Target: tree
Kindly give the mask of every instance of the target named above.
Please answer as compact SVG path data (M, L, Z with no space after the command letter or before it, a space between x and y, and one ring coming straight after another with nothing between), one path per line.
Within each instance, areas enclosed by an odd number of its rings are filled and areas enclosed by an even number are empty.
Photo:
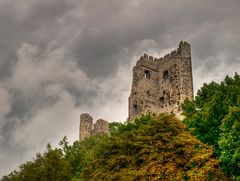
M154 118L148 115L136 120L135 122L126 124L124 130L122 126L122 134L117 134L108 138L101 146L102 149L95 152L95 159L89 163L83 171L81 178L87 180L189 180L228 180L221 171L219 161L213 158L213 148L205 145L193 137L183 124L172 115L167 115L161 114L158 118Z
M240 95L240 78L237 73L232 79L228 75L220 84L213 82L209 84L204 84L202 88L198 92L196 96L194 101L185 100L183 106L183 113L187 118L183 121L189 128L193 128L193 133L198 139L207 144L213 145L215 149L215 153L217 157L220 156L221 150L218 143L220 136L221 131L220 126L224 118L229 112L231 107L235 106L239 106L238 100Z
M43 154L37 153L36 156L33 161L30 161L24 164L23 164L19 167L19 171L14 171L7 176L5 176L1 179L4 181L29 181L27 180L36 181L66 181L71 180L71 177L70 166L66 160L63 157L62 151L59 149L52 149L50 144L47 145L47 150Z
M121 128L122 127L125 125L122 123L116 122L112 122L110 123L109 124L109 131L111 135L117 134Z
M198 92L196 97L194 101L185 100L183 107L183 114L187 117L183 122L190 128L195 136L200 140L205 143L209 145L213 145L215 149L215 156L222 160L222 167L225 172L226 173L240 179L240 156L239 125L240 93L240 76L236 73L234 77L227 76L220 84L213 82L209 84L204 84L202 88Z
M231 175L236 176L237 179L240 180L240 134L239 136L240 130L240 107L232 107L228 115L227 114L223 120L222 121L222 125L220 126L221 132L222 130L221 136L219 140L219 144L221 149L221 153L220 158L222 161L222 167L227 174Z
M93 136L91 136L82 141L76 141L71 145L69 145L66 135L63 139L59 144L60 145L62 150L63 150L64 157L69 164L70 164L72 177L77 178L79 177L83 170L89 162L95 159L94 154L95 151L99 149L99 145L103 142L104 142L107 137L107 135L101 134L97 134Z

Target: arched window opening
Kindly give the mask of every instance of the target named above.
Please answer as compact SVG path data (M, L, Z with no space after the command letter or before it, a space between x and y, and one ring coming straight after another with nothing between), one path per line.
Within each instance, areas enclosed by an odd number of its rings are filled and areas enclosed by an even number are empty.
M163 71L163 79L165 80L169 79L169 75L168 70L164 70L166 71Z
M135 112L138 112L138 108L137 104L134 104L133 107Z
M150 91L147 91L147 95L150 96Z
M160 97L160 99L159 99L162 104L164 101L164 97L162 97L164 96Z
M150 79L150 71L148 70L144 70L144 76L146 79Z

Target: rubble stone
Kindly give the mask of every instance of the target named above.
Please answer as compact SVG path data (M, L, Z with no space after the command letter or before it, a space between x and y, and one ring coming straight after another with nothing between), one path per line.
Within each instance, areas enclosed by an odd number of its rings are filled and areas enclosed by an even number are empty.
M103 133L105 134L109 134L109 123L106 121L102 119L98 119L94 125L93 123L93 119L89 114L85 113L80 116L80 123L79 136L79 140L81 141L85 139L85 138L95 134L99 134Z
M192 76L191 55L191 51L190 44L182 41L177 49L168 54L161 58L154 58L146 54L140 57L133 69L133 77L131 93L129 99L129 112L128 121L132 122L135 118L144 114L150 113L154 115L165 112L171 113L175 113L178 118L182 119L181 113L182 109L181 105L187 96L191 101L193 98L193 83Z

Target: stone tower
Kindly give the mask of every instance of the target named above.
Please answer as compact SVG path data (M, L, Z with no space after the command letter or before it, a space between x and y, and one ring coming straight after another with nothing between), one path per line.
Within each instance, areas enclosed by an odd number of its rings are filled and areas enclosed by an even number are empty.
M103 133L107 133L108 135L109 131L109 123L106 121L102 119L98 119L94 125L93 135L94 134Z
M131 93L129 99L129 112L128 121L133 121L137 117L143 114L152 113L153 115L157 115L162 112L175 113L177 117L181 119L181 112L182 110L181 105L187 96L191 101L193 98L193 83L192 78L191 55L191 51L190 44L186 42L180 42L179 47L175 50L161 58L154 58L145 54L138 60L136 65L133 69L133 79Z
M79 140L83 140L87 137L88 137L92 134L93 120L93 119L89 114L85 113L83 114L81 114L80 119L80 127Z
M106 121L102 119L98 119L94 125L93 123L93 119L89 114L85 113L83 114L81 114L80 119L79 137L80 142L81 141L85 139L85 138L95 134L99 134L103 133L105 134L109 134L109 123Z

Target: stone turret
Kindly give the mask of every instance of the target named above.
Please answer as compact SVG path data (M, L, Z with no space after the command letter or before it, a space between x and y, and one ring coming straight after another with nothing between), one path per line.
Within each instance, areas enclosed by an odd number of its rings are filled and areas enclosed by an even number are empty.
M80 116L80 123L79 136L79 140L81 141L85 139L85 138L95 134L99 134L103 133L105 134L109 134L109 123L106 121L102 119L98 119L94 125L93 123L93 119L89 114L85 113Z
M133 120L140 115L149 113L157 115L164 112L175 113L177 117L181 119L181 113L182 109L181 105L186 97L193 100L193 83L192 78L191 55L191 48L189 43L185 42L180 42L179 47L175 50L161 58L154 58L145 54L137 61L136 65L133 69L133 79L131 93L129 99L129 111L128 122Z
M83 140L87 137L88 137L92 134L93 120L93 119L89 114L85 113L81 115L80 118L80 127L79 140Z

